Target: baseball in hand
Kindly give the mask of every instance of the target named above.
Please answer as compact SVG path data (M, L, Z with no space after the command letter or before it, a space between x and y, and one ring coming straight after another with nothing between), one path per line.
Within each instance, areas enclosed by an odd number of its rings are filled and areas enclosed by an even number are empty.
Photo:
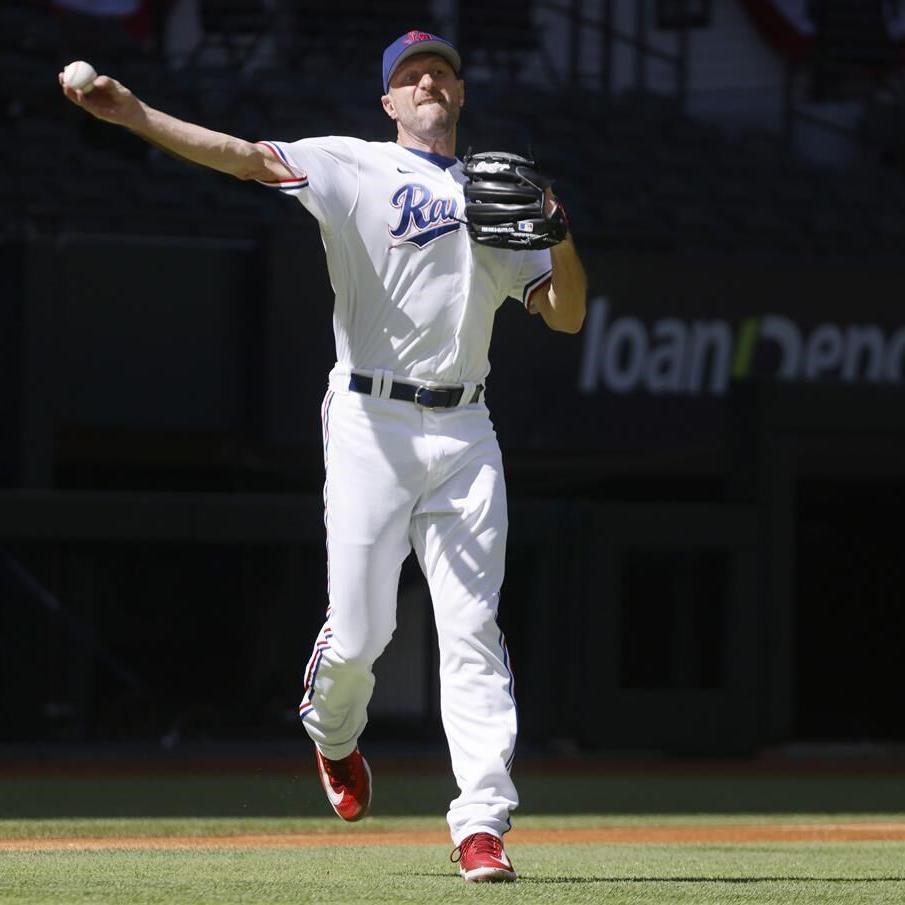
M63 71L63 79L65 85L74 89L80 89L86 94L92 90L94 81L97 77L97 73L90 63L83 61L75 61L68 64Z

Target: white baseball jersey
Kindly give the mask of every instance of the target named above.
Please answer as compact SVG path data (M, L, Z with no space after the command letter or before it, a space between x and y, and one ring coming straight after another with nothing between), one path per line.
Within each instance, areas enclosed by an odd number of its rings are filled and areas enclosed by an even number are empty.
M488 352L495 311L506 297L515 297L530 307L530 295L546 283L552 271L549 250L519 252L477 246L471 242L464 224L463 171L459 161L409 149L392 142L370 142L348 137L323 137L292 142L262 142L295 174L293 179L270 184L295 197L318 219L335 296L334 327L338 365L350 369L390 371L399 377L442 383L483 382L489 371Z

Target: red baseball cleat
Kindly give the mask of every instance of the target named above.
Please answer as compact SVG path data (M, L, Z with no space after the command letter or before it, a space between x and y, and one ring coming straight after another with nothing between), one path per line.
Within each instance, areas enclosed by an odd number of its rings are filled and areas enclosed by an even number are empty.
M496 836L485 832L479 832L469 836L452 852L451 861L459 863L459 873L467 882L510 882L517 879L517 874L504 850L502 840Z
M326 758L315 748L318 773L328 799L336 814L342 819L349 822L357 821L368 815L371 799L371 772L367 762L357 748L345 758L335 761Z

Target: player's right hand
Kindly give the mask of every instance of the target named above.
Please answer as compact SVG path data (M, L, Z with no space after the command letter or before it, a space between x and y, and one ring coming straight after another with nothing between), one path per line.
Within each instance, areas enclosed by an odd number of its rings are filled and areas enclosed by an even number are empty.
M93 89L87 94L80 89L75 89L64 84L63 72L59 72L58 78L64 96L75 105L101 120L128 127L136 123L141 115L141 103L129 89L114 79L104 75L97 76L93 84Z

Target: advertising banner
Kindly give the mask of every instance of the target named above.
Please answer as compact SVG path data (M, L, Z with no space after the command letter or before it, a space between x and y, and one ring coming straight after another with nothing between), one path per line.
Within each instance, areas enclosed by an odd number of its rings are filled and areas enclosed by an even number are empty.
M900 302L904 266L855 262L712 260L607 255L586 261L589 273L589 304L585 326L579 335L551 334L537 318L529 318L508 302L499 312L493 349L489 399L503 444L513 448L575 450L588 449L629 450L692 447L708 443L723 430L730 386L733 380L760 379L774 381L899 386L905 382L905 313Z

